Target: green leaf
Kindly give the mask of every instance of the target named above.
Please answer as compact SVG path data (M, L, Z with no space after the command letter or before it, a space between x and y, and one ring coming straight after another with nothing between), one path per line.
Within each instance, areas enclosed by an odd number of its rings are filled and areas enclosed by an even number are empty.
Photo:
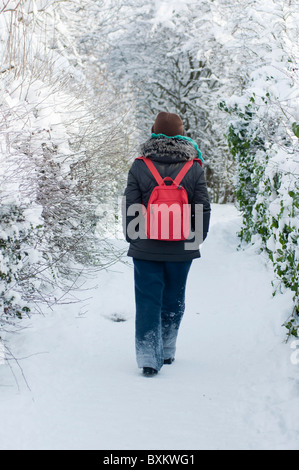
M292 129L296 137L299 138L299 124L298 124L295 122L293 122L292 127Z

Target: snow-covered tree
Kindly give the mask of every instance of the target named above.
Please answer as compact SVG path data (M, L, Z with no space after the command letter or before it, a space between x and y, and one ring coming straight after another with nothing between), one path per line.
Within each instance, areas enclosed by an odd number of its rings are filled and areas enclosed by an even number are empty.
M33 306L39 308L41 302L51 303L76 286L76 280L85 268L96 269L110 264L117 255L108 243L102 243L96 233L97 223L96 207L108 196L117 195L129 142L127 137L126 118L127 109L113 87L109 85L100 65L93 62L92 56L83 55L80 45L82 29L80 25L89 6L98 15L103 4L91 1L79 1L22 0L17 2L5 2L0 12L0 58L1 68L0 95L1 113L0 136L0 195L1 215L0 246L1 250L0 267L1 321L10 316L20 316Z
M191 137L198 142L205 160L206 176L212 199L219 202L224 202L230 199L231 193L232 165L226 142L223 136L223 126L219 125L219 117L218 104L220 100L224 83L221 65L214 62L221 62L221 46L215 37L213 28L212 3L204 0L197 2L186 1L177 3L169 0L160 2L126 2L126 12L128 16L126 29L113 36L109 59L110 70L118 81L135 92L137 123L140 133L140 141L148 138L155 117L160 110L179 113L183 120L187 136Z

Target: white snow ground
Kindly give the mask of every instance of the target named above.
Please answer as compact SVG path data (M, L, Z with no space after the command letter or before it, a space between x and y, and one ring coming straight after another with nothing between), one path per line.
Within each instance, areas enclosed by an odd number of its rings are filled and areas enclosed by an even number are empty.
M286 318L291 304L291 297L287 294L272 298L271 271L264 257L251 247L243 251L237 251L238 240L235 234L240 225L240 217L233 205L223 206L213 205L212 224L209 236L202 248L202 259L193 263L188 283L186 311L179 337L176 361L172 366L165 366L156 378L144 378L135 363L134 338L134 300L132 267L119 264L110 272L101 272L98 277L96 290L86 294L93 297L81 305L76 304L58 308L44 316L33 316L26 328L10 339L10 346L18 359L28 387L16 363L0 365L0 449L106 449L208 450L247 449L299 449L299 344L291 342L284 344L286 330L280 326ZM112 321L116 314L126 320L121 322Z

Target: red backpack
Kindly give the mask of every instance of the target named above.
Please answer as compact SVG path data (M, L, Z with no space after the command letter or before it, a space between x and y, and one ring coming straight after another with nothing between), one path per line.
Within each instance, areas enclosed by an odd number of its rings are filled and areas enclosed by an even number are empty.
M187 161L175 179L168 177L162 178L152 161L148 158L144 157L137 158L143 160L154 177L158 184L153 190L150 196L147 208L145 224L146 236L150 239L172 241L177 241L186 240L190 233L190 224L191 212L187 192L180 183L193 164L193 160Z

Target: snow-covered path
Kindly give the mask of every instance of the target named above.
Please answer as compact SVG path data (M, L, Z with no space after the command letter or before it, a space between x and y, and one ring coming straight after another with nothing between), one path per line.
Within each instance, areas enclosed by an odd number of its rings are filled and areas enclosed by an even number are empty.
M252 248L237 252L238 241L235 234L240 224L240 218L234 206L214 206L211 231L202 249L202 259L193 263L188 283L186 313L182 324L175 363L164 367L157 377L149 379L142 376L135 363L133 274L131 265L116 265L111 272L101 272L96 282L99 287L86 295L93 296L82 305L69 305L45 316L32 318L28 328L11 339L13 351L17 356L30 389L26 385L16 364L11 364L17 379L18 387L8 365L0 365L0 449L169 449L299 449L299 367L291 357L295 349L284 343L285 331L281 326L292 303L287 294L272 298L271 273L264 258ZM126 321L112 321L121 318Z

